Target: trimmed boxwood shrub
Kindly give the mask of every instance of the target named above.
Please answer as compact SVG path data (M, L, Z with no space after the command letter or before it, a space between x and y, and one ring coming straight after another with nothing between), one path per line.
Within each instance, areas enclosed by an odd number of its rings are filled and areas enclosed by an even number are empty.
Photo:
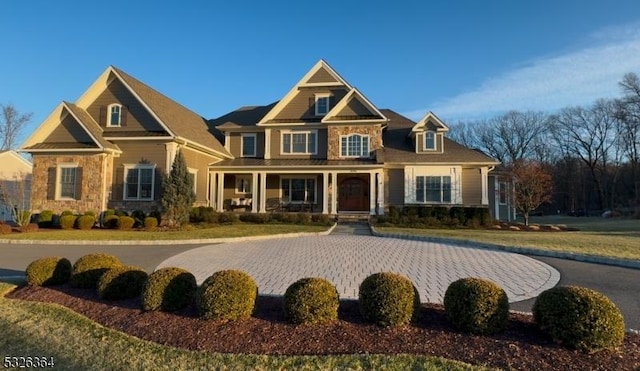
M65 214L60 217L60 227L63 229L73 229L75 225L77 218L77 216L72 214Z
M197 285L194 275L185 269L172 267L167 267L154 271L148 278L144 286L142 293L142 303L143 309L149 311L153 310L170 311L174 311L185 307L194 301Z
M420 310L420 299L417 290L411 281L407 278L399 274L386 272L372 274L368 277L360 284L359 291L359 304L361 313L366 320L382 326L400 326L408 324L417 318Z
M323 278L302 278L288 287L284 295L284 309L286 317L293 323L304 324L324 323L334 321L338 319L339 296L335 285Z
M144 225L144 220L146 216L145 212L141 210L134 210L131 214L131 216L134 220L134 227L139 227Z
M97 284L97 290L101 299L114 300L134 298L139 296L148 277L148 275L142 268L133 266L123 266L121 265L107 270L102 274Z
M254 213L246 212L248 213L243 213L239 215L240 222L241 221L246 223L263 224L268 223L270 218L270 215L265 213L265 214Z
M503 331L507 326L509 311L509 304L507 296L504 290L492 281L476 278L464 278L451 283L447 289L444 298L444 306L446 315L449 321L458 329L476 334L494 334Z
M584 287L570 286L562 286L546 290L537 297L532 310L535 321L541 330L550 335L555 342L573 348L584 351L594 351L614 348L622 344L624 338L625 326L622 314L616 305L606 296L596 291Z
M38 218L38 223L39 227L45 228L49 228L52 227L53 215L54 214L52 210L44 210L39 213Z
M222 213L218 213L218 222L221 224L233 224L238 222L239 218L237 214L233 212L224 212Z
M158 225L158 219L154 217L150 216L144 219L144 225L145 229L150 230L154 230Z
M106 215L103 219L103 226L107 228L113 229L117 228L118 224L119 216L115 215L116 214L112 214L110 215Z
M108 269L122 265L119 259L115 256L101 253L95 253L86 255L80 258L74 263L70 280L70 284L75 287L84 288L95 288L102 274Z
M132 229L135 223L135 219L131 217L127 216L119 216L117 221L117 225L118 229L123 230L127 230Z
M88 230L92 228L95 224L96 219L95 216L86 214L77 218L76 224L77 224L78 229L84 230Z
M72 267L70 262L68 259L61 257L45 257L34 261L29 264L26 271L27 284L34 286L47 286L64 284L69 281Z
M196 296L196 302L200 315L206 319L221 320L228 320L245 319L250 317L254 310L258 290L257 285L253 279L247 273L236 270L224 270L215 273L206 279L198 289Z
M72 215L74 215L74 213L70 210L64 210L61 214L61 216Z

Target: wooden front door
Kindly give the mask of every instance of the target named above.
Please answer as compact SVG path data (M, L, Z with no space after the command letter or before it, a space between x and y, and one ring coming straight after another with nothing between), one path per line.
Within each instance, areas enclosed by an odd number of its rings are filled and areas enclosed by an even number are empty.
M369 211L369 186L367 182L360 178L347 178L341 182L339 187L338 206L338 211Z

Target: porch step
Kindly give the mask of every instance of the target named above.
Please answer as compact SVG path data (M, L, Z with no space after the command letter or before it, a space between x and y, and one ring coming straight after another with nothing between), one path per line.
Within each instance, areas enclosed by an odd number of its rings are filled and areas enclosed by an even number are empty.
M371 236L371 231L368 223L358 223L353 222L349 223L338 223L338 224L331 233L331 235L366 235Z
M337 216L337 220L338 224L343 223L366 223L368 224L370 217L369 213L367 212L365 213L338 213Z

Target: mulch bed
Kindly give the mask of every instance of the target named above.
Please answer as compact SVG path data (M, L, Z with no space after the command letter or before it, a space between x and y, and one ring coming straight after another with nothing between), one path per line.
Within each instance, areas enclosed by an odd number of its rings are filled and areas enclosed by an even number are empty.
M285 355L374 354L414 354L438 356L470 363L502 368L528 370L538 369L571 370L636 370L640 368L640 334L627 334L623 346L616 351L605 351L589 354L563 348L555 344L535 327L530 316L512 312L507 332L489 337L468 335L452 329L446 320L442 307L438 305L424 305L418 324L399 328L384 328L364 323L356 301L341 301L338 322L329 325L299 326L287 323L282 310L282 297L258 297L256 312L251 319L234 322L216 322L198 318L195 308L191 307L175 313L145 312L140 309L139 299L125 300L110 302L99 299L93 290L78 289L65 285L51 288L35 287L21 287L6 296L10 298L61 304L103 325L143 339L170 346L192 350L227 353Z

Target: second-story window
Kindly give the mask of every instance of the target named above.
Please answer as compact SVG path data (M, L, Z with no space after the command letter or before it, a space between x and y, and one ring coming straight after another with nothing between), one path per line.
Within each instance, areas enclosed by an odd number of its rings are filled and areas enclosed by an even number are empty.
M326 93L322 93L324 94L316 94L315 99L315 115L318 116L324 116L329 112L330 108L330 94Z
M107 126L113 127L117 127L121 126L121 122L122 106L119 104L112 104L108 106L108 109Z
M317 154L317 132L315 131L294 131L282 133L282 154Z
M370 157L369 148L369 135L352 134L350 135L341 137L341 157Z
M436 150L436 135L435 133L431 131L427 131L425 134L425 150Z
M242 133L241 136L241 149L242 157L256 157L256 133Z

